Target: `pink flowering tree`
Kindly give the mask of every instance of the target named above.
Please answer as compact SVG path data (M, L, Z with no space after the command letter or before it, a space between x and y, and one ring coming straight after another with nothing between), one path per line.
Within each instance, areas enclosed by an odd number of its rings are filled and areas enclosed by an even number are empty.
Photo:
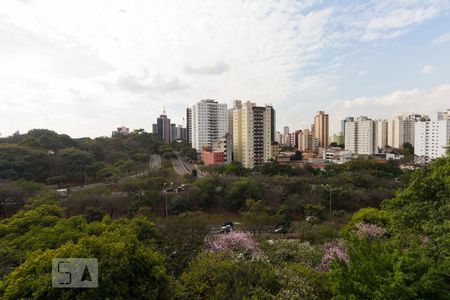
M237 231L232 231L231 233L225 234L210 235L206 237L206 250L210 252L216 253L223 252L228 252L235 255L239 257L254 259L258 260L263 258L263 253L258 244L253 238L249 232Z
M382 237L386 235L387 231L383 228L375 224L365 223L359 222L361 223L356 224L354 232L356 237L359 239L368 238L370 239Z
M344 241L345 240L339 239L334 240L334 241L327 243L324 244L324 255L321 262L318 266L317 269L321 271L329 271L331 266L331 264L334 259L338 259L342 261L347 264L348 264L349 260L348 255L345 248Z

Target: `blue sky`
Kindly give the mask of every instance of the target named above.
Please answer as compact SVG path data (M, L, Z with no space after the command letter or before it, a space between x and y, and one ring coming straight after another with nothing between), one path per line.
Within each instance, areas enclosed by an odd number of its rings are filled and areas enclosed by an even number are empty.
M297 1L293 0L240 1L236 0L194 1L107 1L8 0L0 2L0 130L4 137L18 130L24 132L32 128L48 128L78 137L108 135L114 128L122 125L151 130L151 125L165 105L170 118L182 125L185 108L204 98L213 98L230 105L234 99L249 100L261 105L272 103L277 111L277 128L287 125L292 129L308 128L317 110L324 110L330 114L331 132L339 130L339 120L346 116L366 115L375 118L389 118L397 114L411 112L432 114L450 107L450 0Z

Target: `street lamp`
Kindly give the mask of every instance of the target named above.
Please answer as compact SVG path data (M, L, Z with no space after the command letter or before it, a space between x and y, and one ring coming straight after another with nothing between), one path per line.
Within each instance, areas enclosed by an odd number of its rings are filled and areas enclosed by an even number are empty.
M165 195L165 217L169 216L168 215L167 197L167 192L166 188L167 184L165 181L163 188L163 191Z
M342 188L332 188L330 185L326 184L326 185L322 184L321 186L327 191L329 192L329 213L331 217L332 211L332 192L342 190Z

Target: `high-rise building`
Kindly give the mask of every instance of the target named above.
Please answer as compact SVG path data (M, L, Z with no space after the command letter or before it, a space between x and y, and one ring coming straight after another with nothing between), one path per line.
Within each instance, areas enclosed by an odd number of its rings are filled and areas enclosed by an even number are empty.
M175 123L172 123L170 126L170 142L173 142L177 140L177 127Z
M415 123L420 120L429 120L428 116L419 114L412 114L408 115L403 115L397 116L388 121L388 145L394 148L402 148L405 143L413 145L415 144Z
M164 108L163 112L157 120L157 124L153 124L153 133L161 137L166 143L170 143L171 141L171 126L170 119L168 118Z
M296 130L293 135L294 139L293 143L293 147L296 149L298 149L299 141L299 133L302 131L300 130Z
M272 105L266 105L266 107L271 107L271 142L275 142L276 138L276 114L275 110Z
M318 147L318 139L314 136L314 132L313 132L309 129L304 129L298 133L298 150L302 152L316 152Z
M187 141L187 129L185 128L181 125L177 125L176 130L176 135L175 140L178 140Z
M202 100L192 107L192 147L201 152L203 146L212 146L214 142L220 138L224 137L228 129L228 114L227 105L219 103L214 100L208 99L206 100Z
M342 120L341 121L341 131L343 135L343 136L345 140L345 123L348 122L352 122L354 121L354 117L347 117Z
M388 145L388 121L384 119L378 119L380 120L375 120L375 146L377 150L377 152L380 152L387 147L385 146Z
M352 152L356 154L371 155L377 152L375 141L375 122L372 120L364 116L356 118L356 121L350 122L345 122L345 149Z
M317 139L318 139L319 147L323 148L327 148L329 144L328 137L329 139L329 116L323 111L319 111L316 115L314 119L314 134Z
M286 137L288 135L290 131L289 126L285 126L284 129L283 133Z
M241 162L244 167L249 168L253 168L259 166L268 161L271 157L271 144L273 127L271 123L273 119L272 114L274 111L272 106L258 106L254 103L248 102L243 103L239 100L235 100L233 110L233 150L234 160Z
M187 141L188 143L192 143L192 110L191 108L187 108L186 111L186 125L187 137Z
M431 120L423 121L419 121L415 123L415 140L414 149L415 155L422 157L427 161L441 157L446 155L446 153L450 148L450 109L445 112L438 112L437 117Z

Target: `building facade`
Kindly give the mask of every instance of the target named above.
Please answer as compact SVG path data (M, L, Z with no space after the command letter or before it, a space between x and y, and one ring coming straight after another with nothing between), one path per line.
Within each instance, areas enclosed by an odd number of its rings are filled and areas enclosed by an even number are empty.
M248 101L244 103L236 99L233 109L233 150L234 160L241 162L244 167L249 168L253 168L259 166L268 161L271 157L271 145L273 133L272 119L272 114L274 111L272 106L256 106L256 104Z
M414 149L415 155L424 158L426 162L439 157L445 156L450 147L450 109L445 112L438 112L437 117L432 120L424 121L419 121L415 123L415 138Z
M316 152L318 148L318 140L310 129L304 129L298 133L298 150L302 152Z
M162 114L157 119L157 123L153 125L153 133L157 135L163 139L166 143L170 143L171 141L171 124L170 120L165 113L165 108Z
M327 148L329 144L329 116L323 111L319 111L316 115L314 119L314 135L317 139L318 141L319 147L323 148Z
M378 153L382 152L383 149L386 149L386 145L388 145L388 121L384 119L378 119L380 120L375 120L375 146L377 150L376 152Z
M372 120L364 116L356 118L356 121L350 122L345 122L345 150L350 151L355 154L366 155L372 155L378 152L377 151L375 143L375 122Z
M192 143L192 110L191 108L187 108L186 111L186 131L187 137L186 141L189 143Z
M228 129L228 112L226 104L221 104L214 100L208 99L206 100L202 100L192 107L192 147L199 152L201 152L203 146L212 146L214 142L220 138L224 137Z

